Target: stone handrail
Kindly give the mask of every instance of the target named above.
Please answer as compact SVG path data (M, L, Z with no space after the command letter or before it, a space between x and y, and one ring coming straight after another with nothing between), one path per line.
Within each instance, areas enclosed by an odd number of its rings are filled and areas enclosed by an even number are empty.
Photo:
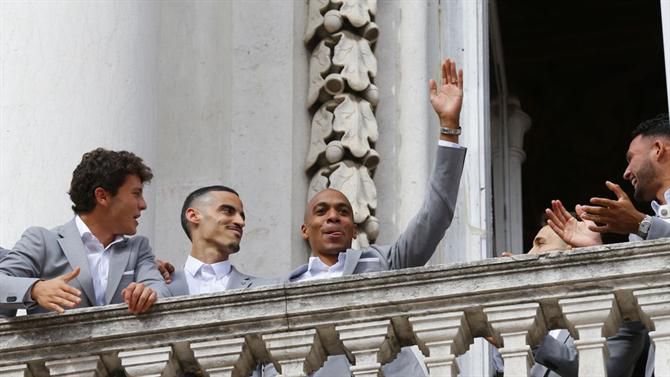
M457 375L455 359L467 350L474 337L489 336L499 345L507 375L527 375L532 359L530 346L537 344L551 328L568 328L573 336L580 355L580 375L604 376L605 337L613 334L623 320L641 320L651 331L650 336L656 345L656 375L670 375L670 240L609 245L538 256L527 255L474 262L416 268L204 295L161 299L148 314L130 315L124 305L72 310L61 315L47 314L0 320L0 376L107 376L124 369L128 376L172 376L188 370L196 375L227 376L247 376L257 363L271 363L286 376L299 376L317 370L328 355L345 354L355 366L351 369L355 376L376 375L379 366L394 358L401 346L416 344L424 354L428 370L432 376Z

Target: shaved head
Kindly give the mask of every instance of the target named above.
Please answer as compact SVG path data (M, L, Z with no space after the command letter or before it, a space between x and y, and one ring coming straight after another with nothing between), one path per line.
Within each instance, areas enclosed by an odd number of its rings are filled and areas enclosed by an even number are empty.
M330 188L326 188L313 196L308 202L304 212L304 222L307 223L311 213L314 206L320 199L323 196L327 193L333 193L341 197L348 205L351 210L352 208L351 203L345 195L339 190ZM353 209L352 212L353 215Z

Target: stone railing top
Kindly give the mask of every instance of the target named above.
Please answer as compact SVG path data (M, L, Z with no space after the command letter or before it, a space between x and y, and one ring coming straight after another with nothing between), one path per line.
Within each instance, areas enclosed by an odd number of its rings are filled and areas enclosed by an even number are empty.
M334 279L294 283L213 294L169 298L160 300L148 314L130 315L124 305L71 310L63 314L43 314L0 320L0 365L39 359L64 357L83 352L108 353L137 348L314 328L327 328L331 326L449 311L462 311L467 314L474 336L488 335L490 331L482 310L484 306L517 304L539 302L549 326L554 328L565 324L557 299L574 298L614 293L622 316L627 319L641 319L632 290L670 286L670 239L632 243L614 244L535 256L527 255L350 276Z

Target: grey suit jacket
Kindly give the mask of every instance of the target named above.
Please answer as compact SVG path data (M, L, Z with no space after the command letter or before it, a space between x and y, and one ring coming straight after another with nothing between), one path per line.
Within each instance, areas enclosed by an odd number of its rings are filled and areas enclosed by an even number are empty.
M416 216L412 219L405 230L393 245L372 245L363 250L346 249L346 257L343 275L348 275L423 266L428 262L451 222L453 217L466 152L465 148L438 147L436 162L432 173L430 177L427 191L424 201ZM287 280L294 281L307 270L308 265L304 264L290 273Z
M639 371L643 372L645 368L649 351L648 331L640 321L628 321L623 323L615 335L607 338L609 357L606 363L607 376L612 377L628 377L640 375ZM551 376L572 377L577 377L579 362L574 343L566 330L563 335L568 337L564 342L557 341L549 336L545 337L543 341L535 353L535 360L537 364L542 364L548 368L544 369L534 366L531 370L531 377ZM547 374L548 370L553 370L557 374ZM542 370L546 374L541 374Z
M36 227L28 228L14 247L0 262L0 309L27 309L28 314L47 312L33 301L30 293L35 282L54 278L70 272L78 266L82 272L68 284L82 291L81 301L76 307L86 307L95 306L95 292L85 249L74 220L52 230ZM155 260L147 238L140 236L135 236L113 245L111 250L108 283L105 298L105 304L123 303L122 290L132 282L142 283L154 289L159 297L169 297L170 293L156 267Z
M412 219L405 230L393 245L373 245L363 250L347 249L343 275L348 275L423 266L430 259L452 220L466 153L466 148L438 147L435 165L430 177L424 201L416 216ZM422 376L426 373L410 347L404 347L393 361L382 367L384 375L390 377ZM315 377L349 376L349 367L344 355L329 356L324 366L315 373ZM296 268L286 279L293 282L308 269L308 264Z
M1 247L0 248L0 261L8 252L9 254L9 250L5 249Z
M237 289L249 288L282 283L282 279L270 279L257 277L245 274L239 271L233 266L230 273L229 279L226 285L225 291ZM168 288L172 296L190 295L189 289L184 270L181 269L174 272L172 276L172 282L167 285Z
M646 239L649 240L661 238L670 237L670 223L661 218L657 216L653 216L650 228Z

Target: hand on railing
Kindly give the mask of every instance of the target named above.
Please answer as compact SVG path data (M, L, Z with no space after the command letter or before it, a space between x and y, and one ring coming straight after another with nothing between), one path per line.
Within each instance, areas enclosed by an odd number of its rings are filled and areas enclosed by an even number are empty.
M122 293L124 301L128 305L129 313L138 314L145 312L156 302L157 296L156 292L151 288L145 286L141 283L137 283L133 282L123 289Z

